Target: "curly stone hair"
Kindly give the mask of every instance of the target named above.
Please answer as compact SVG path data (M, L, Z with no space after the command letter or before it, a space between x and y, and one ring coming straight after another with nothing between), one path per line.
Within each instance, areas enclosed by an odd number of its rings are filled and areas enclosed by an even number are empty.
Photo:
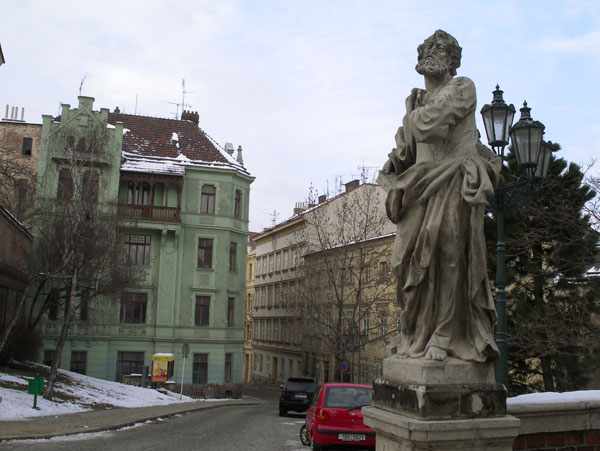
M456 69L460 67L461 63L462 49L459 45L457 40L450 34L442 30L437 30L434 34L429 37L417 48L418 54L418 61L420 62L422 58L425 46L432 41L441 41L445 43L449 51L451 62L451 69L450 73L453 77L457 74Z

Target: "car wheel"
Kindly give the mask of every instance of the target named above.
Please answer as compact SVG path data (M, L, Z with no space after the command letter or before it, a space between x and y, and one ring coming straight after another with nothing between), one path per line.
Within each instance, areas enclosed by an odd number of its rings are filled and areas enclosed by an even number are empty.
M300 432L300 439L302 444L306 446L310 445L310 441L308 438L306 431L306 425L302 425Z
M287 414L287 410L285 409L280 408L279 411L279 416L282 417L286 416Z

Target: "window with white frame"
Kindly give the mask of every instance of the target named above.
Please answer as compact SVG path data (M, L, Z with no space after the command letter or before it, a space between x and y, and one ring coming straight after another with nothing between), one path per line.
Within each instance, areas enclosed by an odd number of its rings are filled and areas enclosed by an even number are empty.
M365 312L362 317L361 320L361 335L368 337L370 325L369 318L369 313Z
M287 249L283 251L283 270L287 270L289 267L289 249L288 251Z
M203 185L201 192L201 207L200 212L206 214L215 214L215 209L216 189L214 185Z

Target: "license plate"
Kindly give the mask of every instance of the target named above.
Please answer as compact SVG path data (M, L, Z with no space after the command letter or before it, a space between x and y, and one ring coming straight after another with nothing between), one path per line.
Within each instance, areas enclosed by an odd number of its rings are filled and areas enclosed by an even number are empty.
M297 394L296 393L295 398L300 399L306 399L307 397L307 395L305 394Z
M353 441L358 442L365 441L366 439L366 435L364 434L348 434L344 433L342 434L338 434L338 440L343 441Z

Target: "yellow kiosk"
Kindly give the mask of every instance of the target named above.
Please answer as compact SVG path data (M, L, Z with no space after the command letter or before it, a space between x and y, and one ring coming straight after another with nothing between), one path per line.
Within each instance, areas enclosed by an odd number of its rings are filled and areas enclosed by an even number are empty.
M170 353L157 353L152 356L152 382L165 382L173 375L174 369L174 354Z

